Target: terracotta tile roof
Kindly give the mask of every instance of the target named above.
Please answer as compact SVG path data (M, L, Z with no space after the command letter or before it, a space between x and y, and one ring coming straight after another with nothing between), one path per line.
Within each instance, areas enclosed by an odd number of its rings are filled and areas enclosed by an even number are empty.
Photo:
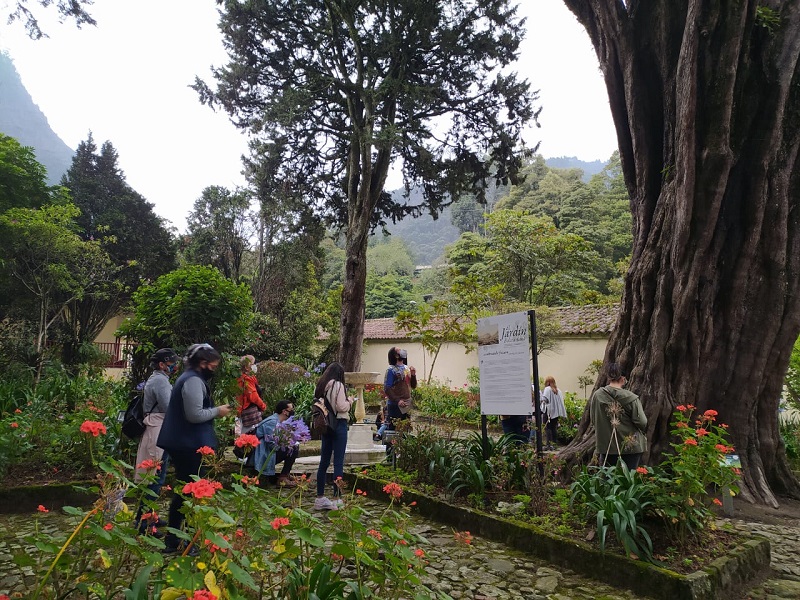
M561 335L610 334L615 324L619 305L593 305L558 307L552 309L561 321ZM394 318L380 318L365 320L364 339L381 340L401 340L409 338L409 334L396 328Z

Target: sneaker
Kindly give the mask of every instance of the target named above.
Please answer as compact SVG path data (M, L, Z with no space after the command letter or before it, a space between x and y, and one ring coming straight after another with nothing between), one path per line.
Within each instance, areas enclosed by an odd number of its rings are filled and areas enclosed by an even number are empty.
M337 510L338 509L344 508L345 504L343 500L341 498L337 498L331 502L336 506Z
M339 507L333 502L326 497L325 496L316 498L313 506L314 510L320 511L335 510Z

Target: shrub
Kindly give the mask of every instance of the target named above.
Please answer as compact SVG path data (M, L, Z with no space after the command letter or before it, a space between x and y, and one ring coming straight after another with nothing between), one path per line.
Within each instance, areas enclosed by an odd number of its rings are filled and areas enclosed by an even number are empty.
M575 436L586 405L586 400L578 398L576 394L571 392L567 392L564 398L564 402L567 414L567 418L560 418L558 426L558 438L560 443L569 444Z
M479 395L464 391L453 391L443 385L427 385L421 384L413 393L415 410L430 416L452 419L473 424L480 424L480 408Z
M273 408L278 400L283 398L284 391L290 384L307 379L317 382L304 367L295 364L275 361L263 361L258 364L257 380L263 389L263 398L269 410Z

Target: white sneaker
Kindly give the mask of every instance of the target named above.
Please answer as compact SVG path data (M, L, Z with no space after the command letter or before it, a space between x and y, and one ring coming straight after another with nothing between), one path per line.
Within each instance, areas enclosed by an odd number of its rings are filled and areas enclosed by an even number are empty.
M344 508L345 504L343 500L341 498L337 498L331 502L337 507L335 508L339 509Z
M319 511L335 510L339 507L337 505L326 497L317 497L314 502L313 509Z

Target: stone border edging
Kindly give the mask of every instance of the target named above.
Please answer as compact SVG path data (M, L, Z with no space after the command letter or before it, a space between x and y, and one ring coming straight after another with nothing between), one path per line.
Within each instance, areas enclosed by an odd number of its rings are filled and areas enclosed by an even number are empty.
M86 492L74 488L97 486L97 480L84 480L65 483L12 487L0 489L0 514L14 514L36 512L38 505L44 505L48 510L59 509L66 505L78 506L84 506L91 503L97 498L96 494Z
M613 553L602 553L587 544L558 536L528 524L522 523L473 509L453 505L410 489L404 489L402 499L405 504L416 500L416 508L422 516L485 537L611 585L627 589L646 596L663 600L726 600L736 595L740 587L755 579L770 567L770 544L766 538L744 538L742 544L725 557L719 558L703 569L687 575ZM369 493L371 497L383 500L388 499L382 487L389 482L370 478L359 473L346 473L345 478L347 483Z

